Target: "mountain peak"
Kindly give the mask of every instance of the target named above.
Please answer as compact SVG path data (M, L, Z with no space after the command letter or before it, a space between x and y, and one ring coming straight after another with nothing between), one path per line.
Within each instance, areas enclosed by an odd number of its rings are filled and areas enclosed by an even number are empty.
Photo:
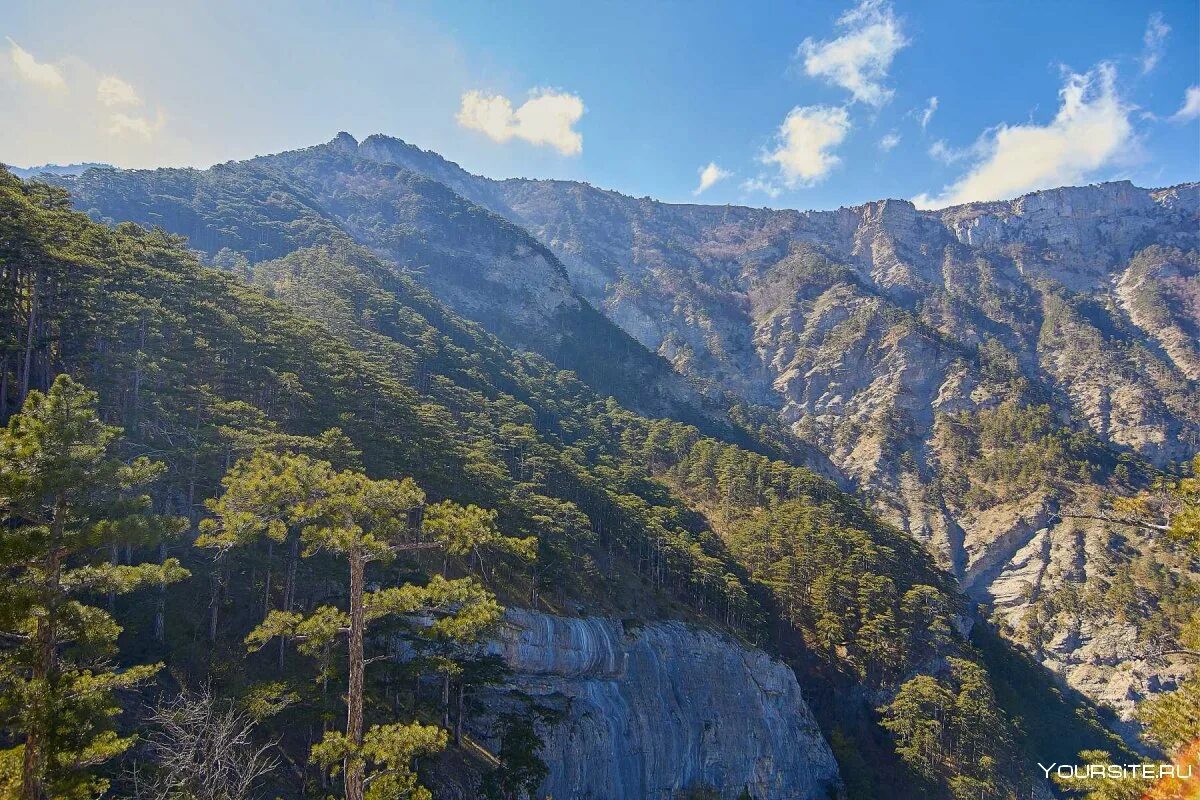
M408 149L420 149L400 138L381 133L373 133L363 140L363 144L373 144L383 146L387 146L398 147Z
M358 141L352 135L345 131L339 131L329 144L340 150L346 151L349 150L356 150L358 146Z
M431 178L446 180L445 170L449 169L456 173L468 174L457 164L450 161L437 152L423 149L400 138L378 133L364 139L360 148L365 158L398 164L419 171L430 173Z

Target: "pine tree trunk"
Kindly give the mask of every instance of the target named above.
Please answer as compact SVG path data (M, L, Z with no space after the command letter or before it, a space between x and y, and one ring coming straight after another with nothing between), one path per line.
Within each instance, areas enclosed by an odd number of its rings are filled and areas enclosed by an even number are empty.
M442 707L443 711L442 720L442 726L445 730L450 728L450 672L448 668L444 671L443 677L442 696Z
M456 746L461 746L464 721L464 698L465 688L464 683L461 679L458 685L457 702L457 709L454 732L454 742Z
M165 615L166 593L166 585L162 584L159 588L154 619L154 635L155 641L161 644L165 643ZM160 565L166 560L166 543L160 542L158 549L158 562Z
M56 500L54 517L51 523L50 554L47 562L46 599L46 613L39 617L35 635L37 645L35 659L31 672L34 689L33 704L48 704L56 658L56 622L59 598L61 591L61 542L65 522L66 500L61 494ZM37 709L31 709L30 717L33 721L26 736L23 758L21 796L22 800L47 800L44 782L44 752L46 743L43 716Z
M135 354L134 365L134 377L132 391L132 408L131 421L129 427L130 432L136 434L139 428L140 416L140 392L142 381L141 360L145 350L146 330L146 319L144 313L140 319L139 332L139 342L138 349Z
M349 678L347 700L348 709L346 734L354 750L344 764L346 800L364 800L364 767L359 754L363 739L364 643L365 617L364 612L364 591L365 559L356 551L352 551L349 556L350 566L350 620L348 642Z
M282 610L288 612L292 610L294 599L295 580L299 555L299 536L293 536L285 580L283 604ZM280 637L278 656L278 670L283 671L285 660L285 646L286 642L284 637Z
M268 540L267 567L266 565L265 584L262 615L265 620L270 610L270 601L272 585L273 545L273 541Z
M38 301L37 281L35 277L31 279L30 302L26 335L24 358L21 380L21 389L19 402L23 403L28 393L32 364L33 342L36 325L36 313Z
M120 557L119 544L115 538L110 542L110 563L114 568L118 566L120 562ZM110 589L108 593L107 600L108 611L111 614L115 613L116 594L115 589Z
M22 781L21 800L47 800L43 784L43 752L44 744L39 717L36 711L32 715L35 721L27 730L23 758ZM32 682L36 693L33 703L39 705L46 703L48 699L45 695L49 690L49 668L53 650L53 636L51 632L51 622L48 616L41 616L38 621L36 633L37 655L32 671Z
M0 423L6 422L8 417L7 408L8 387L9 379L9 353L6 351L3 356L2 364L0 364Z
M219 613L222 583L221 578L222 564L219 556L213 566L211 596L208 637L210 642L215 642L217 637Z

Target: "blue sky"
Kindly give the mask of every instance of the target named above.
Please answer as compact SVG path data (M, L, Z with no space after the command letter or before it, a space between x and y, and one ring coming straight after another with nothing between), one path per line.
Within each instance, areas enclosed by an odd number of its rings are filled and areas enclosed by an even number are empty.
M923 206L1004 197L1047 186L1127 178L1147 187L1200 179L1200 13L1195 2L948 2L637 3L109 2L6 0L0 39L0 161L22 165L97 160L125 166L203 165L317 143L344 129L361 138L377 131L397 136L487 175L567 178L668 201L829 208L885 197L914 198Z

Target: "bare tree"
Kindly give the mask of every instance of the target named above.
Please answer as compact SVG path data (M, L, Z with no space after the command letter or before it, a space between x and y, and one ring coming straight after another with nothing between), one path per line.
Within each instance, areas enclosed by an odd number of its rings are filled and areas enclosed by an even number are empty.
M235 707L232 702L220 702L206 689L196 693L185 692L153 708L147 719L148 732L143 734L143 751L153 767L148 771L136 769L130 779L134 800L252 800L257 782L278 767L278 759L268 754L276 743L256 744L253 735L256 720Z

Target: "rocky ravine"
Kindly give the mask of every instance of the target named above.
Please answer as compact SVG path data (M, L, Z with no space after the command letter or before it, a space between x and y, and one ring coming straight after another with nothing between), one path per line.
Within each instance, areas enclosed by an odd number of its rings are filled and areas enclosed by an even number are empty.
M542 757L551 771L536 795L581 800L670 800L681 789L708 787L733 800L747 787L754 797L769 800L822 800L837 796L840 784L836 762L806 704L792 669L761 651L741 645L727 637L678 622L652 622L626 630L621 621L599 617L567 618L510 608L500 638L491 647L515 673L505 688L483 699L482 706L500 713L517 701L514 691L557 713L557 719L544 727ZM474 719L472 732L494 748L494 716Z

